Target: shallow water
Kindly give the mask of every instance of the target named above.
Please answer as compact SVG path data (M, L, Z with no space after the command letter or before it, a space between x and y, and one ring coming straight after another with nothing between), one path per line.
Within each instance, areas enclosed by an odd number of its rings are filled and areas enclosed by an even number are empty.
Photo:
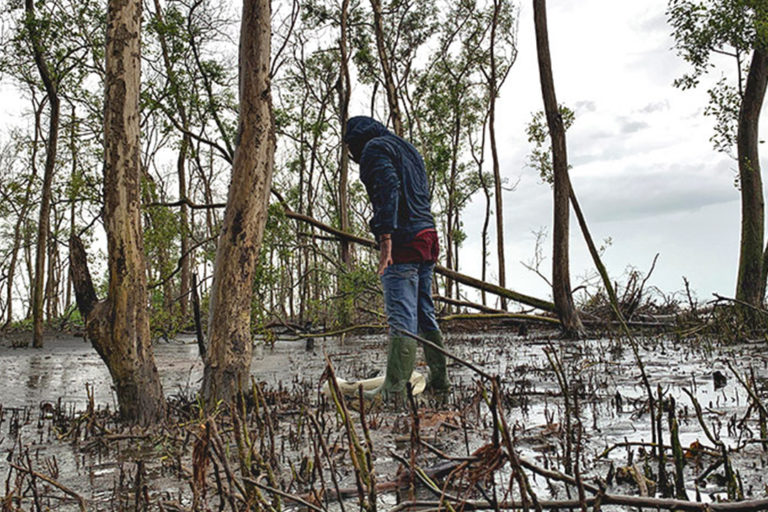
M563 442L552 427L564 422L561 391L544 350L551 350L558 355L571 386L580 385L579 406L585 431L583 455L587 476L605 477L611 464L617 467L628 463L628 448L614 449L607 458L597 458L605 449L621 442L651 442L649 415L645 406L647 395L631 346L605 338L573 343L545 337L529 338L497 332L446 335L447 347L458 356L475 364L487 373L500 376L505 397L504 409L510 426L514 428L521 454L539 464L558 467ZM115 409L115 402L106 368L90 345L78 337L60 336L47 340L45 349L10 348L7 343L0 344L0 365L5 377L0 404L4 408L0 428L0 478L9 473L7 455L14 448L13 415L23 428L22 442L31 448L34 466L44 469L55 462L59 480L96 503L108 503L117 481L124 479L122 461L83 454L72 446L58 442L56 434L41 418L41 405L60 402L66 409L83 410L88 402L86 388L93 389L95 405ZM760 394L765 394L768 360L761 344L715 347L655 339L640 343L640 356L654 393L658 385L677 402L681 444L686 447L695 441L710 445L693 413L693 407L683 388L690 390L700 402L709 428L730 448L738 447L750 436L760 436L753 414L748 422L738 425L748 408L748 396L726 365L729 361L742 375L750 366L755 372ZM251 374L258 381L289 387L299 379L318 380L325 366L324 353L329 355L339 376L350 378L370 377L384 367L386 353L383 334L332 339L317 338L314 350L306 351L304 341L278 340L272 348L256 342ZM190 336L171 341L154 345L156 360L166 395L194 396L203 372L196 344ZM734 455L748 498L764 497L768 480L764 475L767 458L756 444L750 444ZM481 421L471 429L467 439L456 433L435 430L434 435L444 450L460 456L487 443L490 436ZM399 421L394 417L373 433L377 452L377 471L383 477L394 474L397 464L386 452L397 447L393 434ZM465 406L480 378L458 363L450 364L450 373L454 388L450 406L457 410ZM183 500L187 484L158 474L153 490ZM711 482L698 489L703 501L721 498L725 489L721 482ZM714 388L713 372L717 370L728 377L723 388ZM687 492L692 499L697 492L691 477L687 479ZM480 407L480 417L488 418L488 408ZM392 504L392 496L382 496L382 504ZM640 449L633 447L633 458L639 459ZM690 477L702 470L688 467ZM540 480L536 491L547 492ZM665 420L665 444L669 443ZM629 495L638 491L623 487Z

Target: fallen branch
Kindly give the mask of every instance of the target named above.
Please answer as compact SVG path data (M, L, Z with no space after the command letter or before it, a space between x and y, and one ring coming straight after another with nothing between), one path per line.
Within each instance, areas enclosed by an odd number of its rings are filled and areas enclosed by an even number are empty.
M508 311L494 308L484 305L469 301L455 299L439 295L433 295L433 300L456 306L474 309L486 313L508 313Z
M479 375L490 381L494 379L491 375L483 371L473 364L453 354L442 347L424 338L411 333L410 332L392 327L392 329L396 330L398 333L411 338L441 353L447 357L465 366Z
M691 512L755 512L768 508L768 499L721 503L716 502L708 503L693 502L669 498L640 497L607 494L595 497L585 499L586 505L593 506L598 502L602 505L623 505L633 507L642 507ZM520 510L524 508L524 504L520 501L492 503L485 501L470 501L456 501L454 505L458 506L465 510L499 509L508 510ZM399 512L419 508L444 508L446 501L435 501L420 500L404 502L392 508L389 512ZM581 502L577 499L568 500L540 501L541 509L554 510L571 509L580 508Z
M275 488L259 482L256 480L250 478L244 477L243 481L271 493L276 494L282 497L295 502L317 512L322 512L323 509L311 503L300 497Z
M85 499L76 492L53 479L45 475L28 468L23 467L11 462L9 466L20 472L26 473L35 478L38 478L55 487L74 499L78 502L79 509L84 512L87 510Z
M457 320L483 320L506 319L512 319L543 323L559 326L560 322L558 319L536 315L531 315L516 313L483 313L479 314L456 314L440 317L440 320L444 321Z

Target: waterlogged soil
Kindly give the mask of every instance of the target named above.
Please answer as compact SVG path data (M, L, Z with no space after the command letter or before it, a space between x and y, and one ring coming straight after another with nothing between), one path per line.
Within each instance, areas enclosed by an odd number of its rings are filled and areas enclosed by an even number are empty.
M565 461L577 458L585 482L605 482L609 493L638 496L645 492L626 471L632 467L656 480L658 461L650 456L652 439L647 390L638 356L654 394L674 399L680 442L685 451L684 486L688 499L708 502L728 499L725 467L716 465L716 445L703 430L691 396L696 398L709 434L728 449L737 484L745 500L768 497L767 456L762 447L758 411L739 379L754 373L757 394L765 401L768 394L768 352L762 342L723 346L716 343L658 337L638 339L637 354L628 341L605 337L576 342L559 341L555 332L539 332L526 336L498 331L471 333L445 333L447 347L453 354L501 380L501 408L521 456L539 467L565 472ZM112 424L109 436L74 434L62 417L74 418L91 406L103 411L117 408L108 371L92 347L81 338L65 335L49 335L44 349L12 348L24 339L0 340L0 365L3 381L0 397L0 476L6 484L0 491L19 509L30 510L37 506L78 510L74 495L80 495L92 510L157 509L189 509L192 505L192 436L173 441L139 442ZM318 390L328 356L337 375L348 379L372 377L384 369L386 354L385 334L316 339L309 350L305 340L279 339L271 345L256 340L251 372L271 410L272 427L267 433L254 418L252 435L273 466L273 479L289 494L307 496L320 485L331 487L327 464L331 460L339 488L356 488L346 446L347 439L332 402ZM493 418L486 399L491 385L466 366L454 361L448 365L452 389L446 400L426 393L418 398L419 436L445 454L464 458L488 445L493 437ZM410 409L385 406L367 414L376 482L396 482L400 456L409 459L415 419ZM204 369L193 337L155 343L155 357L169 404L192 404ZM540 499L564 499L569 495L564 485L530 474L531 486ZM320 429L334 456L321 457L317 438L306 425L309 414L320 419ZM510 481L508 463L490 476L501 497ZM417 462L423 469L446 463L446 459L420 449ZM380 509L386 510L407 497L389 490L378 495ZM215 510L226 500L209 481L207 505ZM33 470L71 491L37 480L35 484L18 466ZM670 445L667 411L663 413L663 443ZM570 415L566 413L563 386L568 387ZM417 498L436 499L430 492L420 489ZM358 434L363 437L358 414L352 411ZM666 472L674 474L672 460L667 461ZM356 494L348 506L359 507ZM574 434L568 447L567 427ZM658 491L648 482L651 497ZM560 380L553 368L561 368ZM236 459L231 466L239 474ZM507 498L519 496L513 489Z

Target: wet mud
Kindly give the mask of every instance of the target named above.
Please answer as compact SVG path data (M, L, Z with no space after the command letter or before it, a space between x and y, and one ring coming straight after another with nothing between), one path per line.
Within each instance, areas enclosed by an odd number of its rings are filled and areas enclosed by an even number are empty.
M44 349L12 348L7 339L0 344L0 364L4 379L0 401L0 473L7 510L82 509L83 501L89 510L219 510L263 506L310 509L294 497L322 510L358 509L373 500L381 511L419 500L440 500L433 487L417 478L415 467L423 469L445 496L496 503L520 500L524 472L529 486L522 494L534 494L540 501L577 500L578 485L564 482L570 478L623 496L670 497L712 503L737 499L755 500L767 497L764 405L768 360L763 344L721 346L713 342L677 341L662 337L638 340L637 353L627 340L604 338L568 343L545 331L524 336L494 332L445 335L450 352L500 380L498 388L458 361L449 363L452 391L446 398L427 393L400 407L381 405L360 416L355 398L347 400L349 424L335 402L318 391L329 358L339 378L371 378L385 367L385 335L317 339L309 351L305 340L277 340L271 347L258 340L251 369L255 384L251 402L240 418L215 427L195 407L194 396L203 373L197 347L191 336L155 345L156 360L172 410L181 410L173 425L150 434L128 431L107 419L116 406L107 370L91 346L79 338L60 336L49 339ZM519 461L510 460L499 425L501 413ZM371 464L354 462L354 438ZM657 450L659 433L664 447L661 465ZM374 485L376 498L360 490ZM613 504L604 510L630 509ZM671 435L673 418L679 435Z

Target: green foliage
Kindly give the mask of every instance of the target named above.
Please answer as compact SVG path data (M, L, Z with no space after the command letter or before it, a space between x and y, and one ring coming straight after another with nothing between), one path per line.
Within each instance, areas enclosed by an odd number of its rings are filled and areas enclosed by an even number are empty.
M674 47L679 55L691 65L691 70L675 81L674 85L684 90L699 86L702 78L717 69L715 58L724 56L733 58L736 80L723 76L708 90L710 100L704 114L715 119L714 133L710 140L717 151L731 153L735 144L736 126L749 64L749 53L759 45L765 47L768 42L768 7L763 0L670 0L667 12L668 20L673 29Z
M532 118L526 128L526 133L528 137L528 142L533 143L533 148L528 156L528 165L538 171L542 182L553 186L554 182L554 175L550 135L548 125L544 111L539 111L532 115ZM565 105L559 105L559 113L562 119L564 127L566 131L571 127L575 120L575 113Z

